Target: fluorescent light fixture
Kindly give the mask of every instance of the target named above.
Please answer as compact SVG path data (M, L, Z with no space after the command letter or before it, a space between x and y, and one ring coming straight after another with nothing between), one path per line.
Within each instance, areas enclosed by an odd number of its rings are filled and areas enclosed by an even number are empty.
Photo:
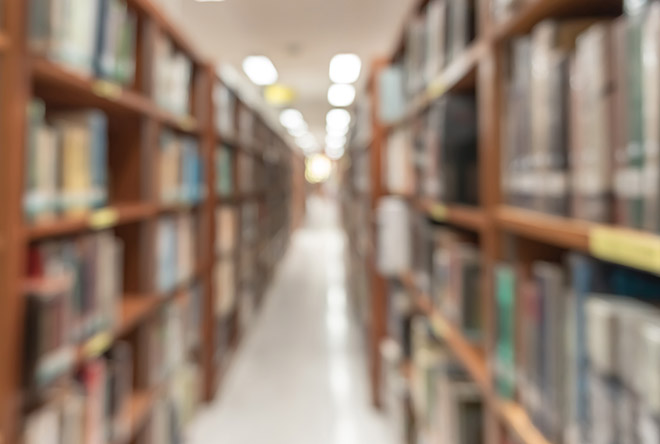
M338 54L333 57L330 63L329 75L332 82L339 84L348 84L356 82L359 78L361 70L361 60L356 54Z
M338 137L327 135L325 140L326 144L327 147L332 148L336 148L343 147L346 143L346 137L342 136Z
M293 137L296 138L304 136L308 131L307 124L305 124L301 126L300 127L287 129L288 133Z
M347 135L349 131L349 127L348 126L344 126L342 127L326 127L326 130L327 134L336 137L340 137L345 136Z
M328 100L331 105L337 107L343 107L350 106L354 101L356 96L356 92L355 88L351 85L345 84L334 84L329 87L328 93Z
M265 86L275 84L278 79L278 72L270 59L265 56L249 56L244 59L242 66L245 73L254 84L261 86Z
M351 121L351 117L350 113L346 109L333 109L327 113L326 118L326 124L327 128L333 130L337 130L349 127Z
M318 144L314 136L309 133L296 138L296 142L300 148L306 151L311 151L317 149Z
M327 157L333 160L338 160L342 158L345 153L345 149L343 147L339 148L336 148L326 147L325 153Z
M285 128L289 129L293 129L300 128L305 126L305 122L302 114L298 110L294 109L284 109L280 114L280 122Z

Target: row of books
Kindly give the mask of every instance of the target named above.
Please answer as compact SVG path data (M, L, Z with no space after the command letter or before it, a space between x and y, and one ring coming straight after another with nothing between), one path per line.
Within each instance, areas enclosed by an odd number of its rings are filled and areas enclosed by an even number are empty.
M193 64L190 58L177 48L167 36L159 34L156 39L154 51L154 97L158 105L164 109L176 115L187 116L191 114L192 105L192 98Z
M428 112L420 117L407 128L394 131L388 139L383 166L384 187L391 193L420 196L448 203L456 203L475 206L479 201L478 150L476 99L474 94L451 94L445 96L433 104Z
M418 444L438 442L454 444L482 444L484 440L484 401L478 387L471 379L467 372L451 353L447 346L438 341L433 335L428 319L424 317L415 317L411 326L412 355L411 360L412 368L410 376L412 404L414 413L415 427L414 443Z
M656 308L660 286L659 278L621 267L602 263L578 254L571 254L565 265L540 261L526 267L502 264L496 271L497 330L495 356L495 384L500 395L509 398L518 397L539 430L551 441L571 443L654 442L659 435L660 393L657 372L657 358L660 348L658 337L659 313Z
M108 174L107 170L108 154L108 124L106 116L101 111L93 110L47 112L45 104L39 100L34 100L29 106L29 118L25 164L26 170L24 201L24 212L28 222L40 222L53 220L59 216L77 216L106 205L108 201Z
M129 8L124 0L30 0L29 11L29 43L32 50L83 74L111 81L123 85L132 86L135 78L135 56L137 45L137 14Z
M205 196L204 167L199 145L197 140L193 137L180 135L170 131L162 131L160 138L160 196L161 202L169 204L175 203L192 204L200 202Z
M476 20L477 2L473 0L431 0L420 15L414 18L407 30L404 52L404 66L405 90L408 97L413 97L419 93L439 75L442 69L463 53L476 36Z
M201 288L195 285L186 296L166 307L138 330L138 341L118 341L100 357L85 363L67 378L61 380L50 392L46 402L30 412L26 419L24 439L25 444L105 444L111 442L123 442L131 436L136 405L131 401L135 396L154 400L153 411L145 411L150 419L144 433L146 438L154 431L158 410L164 405L171 406L166 429L158 428L160 433L165 432L166 440L138 442L180 442L183 428L187 425L200 400L200 376L199 367L191 350L200 343ZM173 437L177 437L180 441L172 441Z
M194 214L181 214L176 216L163 216L157 221L155 258L156 270L156 287L159 293L164 294L172 291L192 277L198 265L198 249L200 240L197 235L199 231L199 221Z
M82 366L72 379L53 390L52 400L28 415L26 419L24 440L25 444L102 444L110 442L118 442L126 437L130 426L130 397L132 390L132 370L133 352L127 343L119 342L105 355Z
M660 54L657 33L660 28L660 5L656 2L630 2L641 5L638 12L612 20L590 19L546 21L538 25L529 37L520 38L513 43L507 114L503 185L507 199L511 204L550 213L604 223L613 223L654 232L660 230L660 208L656 202L659 188L657 147L659 138L654 121L660 113L660 96L655 85L660 76L656 61Z
M99 333L111 332L118 322L120 298L123 292L123 244L110 231L73 239L52 241L31 246L28 252L28 261L26 269L25 358L24 365L25 387L29 392L34 393L46 388L56 379L71 369L77 356L77 347L84 341Z

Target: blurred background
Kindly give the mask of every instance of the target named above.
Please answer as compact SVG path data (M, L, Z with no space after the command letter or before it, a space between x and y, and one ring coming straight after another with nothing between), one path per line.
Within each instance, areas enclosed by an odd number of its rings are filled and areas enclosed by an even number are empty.
M660 0L281 0L0 0L0 362L0 444L307 444L660 444Z

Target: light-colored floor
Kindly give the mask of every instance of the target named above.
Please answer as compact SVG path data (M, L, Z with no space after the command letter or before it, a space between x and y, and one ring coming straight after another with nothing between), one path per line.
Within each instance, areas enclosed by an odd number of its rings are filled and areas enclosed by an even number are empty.
M289 250L277 274L261 312L255 320L253 329L245 339L228 375L221 395L216 402L200 414L190 430L189 444L394 444L396 440L386 419L372 409L369 401L367 367L362 343L350 312L344 280L344 237L339 228L336 208L318 199L309 201L307 224L294 235Z

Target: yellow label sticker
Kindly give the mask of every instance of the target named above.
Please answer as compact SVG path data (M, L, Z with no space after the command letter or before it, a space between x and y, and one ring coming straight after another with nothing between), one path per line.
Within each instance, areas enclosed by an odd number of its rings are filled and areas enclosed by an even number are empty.
M194 117L190 116L186 116L179 121L179 125L182 130L185 131L191 131L196 127L197 123L196 119Z
M660 273L660 237L649 233L643 233L622 229L603 227L596 227L590 233L590 253L595 257L607 261L654 273Z
M437 316L432 316L431 321L432 326L433 330L438 337L442 338L446 336L447 334L447 326L443 319L436 315Z
M113 335L107 332L103 332L96 335L90 339L84 344L82 352L84 359L92 359L100 356L104 353L111 347L113 340Z
M93 92L98 96L108 99L115 100L120 98L122 93L122 89L120 86L104 80L98 80L93 83L92 88Z
M440 97L446 92L446 88L444 82L440 79L436 79L429 84L427 88L427 94L431 100L436 99Z
M99 210L90 215L89 222L89 226L94 230L101 230L109 228L115 225L119 218L119 214L117 210L110 208Z
M446 221L448 217L448 209L446 205L440 204L434 204L429 207L429 214L432 219L436 221L441 222Z

